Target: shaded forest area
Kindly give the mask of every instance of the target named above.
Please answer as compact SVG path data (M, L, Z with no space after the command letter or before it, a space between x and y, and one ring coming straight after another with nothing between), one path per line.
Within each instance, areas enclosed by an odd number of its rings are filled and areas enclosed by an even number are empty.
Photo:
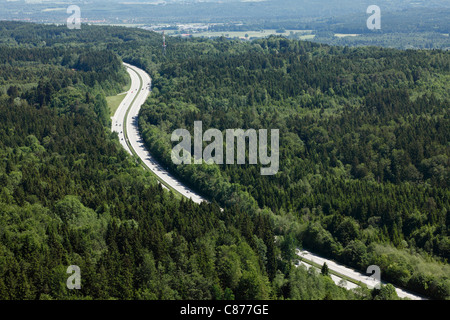
M450 179L450 135L449 106L450 53L438 50L428 51L383 49L374 47L352 48L336 47L272 37L247 43L222 39L207 42L201 55L184 50L185 58L167 61L154 76L153 94L141 112L140 124L147 146L162 162L193 187L225 206L238 206L245 211L267 210L277 225L278 235L286 239L293 235L296 244L364 271L370 263L380 265L385 280L435 298L447 298L450 293L449 265L450 245L448 234L450 199L449 183ZM272 177L259 176L259 166L206 165L176 166L171 162L171 133L180 127L192 131L194 121L202 121L204 129L280 129L280 172Z
M155 76L162 60L180 58L169 55L164 59L159 53L161 36L140 30L108 27L88 27L72 32L62 27L0 22L0 299L304 299L396 299L392 286L372 291L362 288L351 292L336 286L329 276L292 265L294 245L292 237L276 237L276 225L268 211L243 210L237 204L222 211L216 203L197 205L190 201L180 200L160 187L150 173L146 172L121 148L116 135L110 132L105 95L119 92L126 80L120 59L143 66ZM81 268L81 290L66 289L67 269L72 264ZM211 47L211 43L179 41L173 45L185 48L179 55L197 54Z

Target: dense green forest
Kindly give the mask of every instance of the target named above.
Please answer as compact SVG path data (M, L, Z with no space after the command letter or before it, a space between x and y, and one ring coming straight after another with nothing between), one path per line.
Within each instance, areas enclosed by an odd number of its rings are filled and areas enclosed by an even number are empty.
M277 209L278 216L267 210L246 209L242 204L228 205L223 212L215 202L199 205L183 200L166 191L121 148L116 135L109 130L109 116L105 96L119 92L127 80L120 60L143 66L156 77L161 70L154 99L162 99L165 88L161 85L170 74L163 68L177 69L184 56L199 57L208 52L218 56L216 46L244 52L249 48L237 46L233 43L176 40L173 44L180 51L161 56L160 35L133 29L85 26L82 30L70 31L63 27L1 22L0 27L0 299L281 299L396 299L396 294L390 285L371 291L365 288L349 291L335 285L329 276L293 266L295 243L294 235L301 231L291 217ZM72 264L81 268L81 290L66 289L67 269Z
M336 36L334 32L326 31L317 32L313 40L315 42L341 46L377 46L401 49L437 49L450 50L450 37L446 34L434 32L408 33L382 33L364 34L345 36ZM288 37L293 39L299 38L302 34L295 33Z
M323 45L272 37L247 43L222 39L207 42L201 55L194 53L168 59L154 75L153 94L141 111L140 126L148 148L185 181L207 196L228 207L238 206L242 210L250 212L264 208L276 225L276 234L284 239L294 237L295 243L364 271L369 264L381 266L384 279L431 297L445 298L450 296L450 270L448 264L450 245L448 234L450 199L449 180L450 134L449 107L450 53L438 50L426 51L384 49L375 47L352 48ZM280 170L276 176L264 177L259 174L259 166L243 165L174 165L171 161L171 133L178 128L193 130L193 121L203 121L203 128L232 129L280 129Z

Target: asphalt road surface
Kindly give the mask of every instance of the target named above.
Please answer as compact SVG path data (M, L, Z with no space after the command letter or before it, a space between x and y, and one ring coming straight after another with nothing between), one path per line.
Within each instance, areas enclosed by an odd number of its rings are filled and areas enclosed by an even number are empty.
M159 179L185 197L197 203L200 203L207 200L189 188L177 181L175 177L168 172L164 167L160 165L152 155L148 152L140 135L138 125L138 118L140 109L147 99L151 91L151 78L145 71L129 64L124 64L126 67L131 79L131 87L112 119L112 130L118 133L120 141L124 148L131 154L133 150L144 163ZM126 129L126 136L124 131Z
M343 275L355 281L360 282L366 285L371 289L380 283L373 278L366 274L363 274L348 267L339 264L334 261L327 259L321 257L305 250L297 250L297 255L301 258L305 258L305 259L321 266L326 263L329 269L341 275ZM397 295L401 298L407 298L413 300L423 300L424 298L412 293L408 292L396 287ZM348 289L354 289L357 285L351 282L346 281L345 286ZM337 285L343 279L332 274L332 278ZM310 267L312 266L305 261L300 263ZM381 284L385 285L386 283L382 281L383 274L381 269Z

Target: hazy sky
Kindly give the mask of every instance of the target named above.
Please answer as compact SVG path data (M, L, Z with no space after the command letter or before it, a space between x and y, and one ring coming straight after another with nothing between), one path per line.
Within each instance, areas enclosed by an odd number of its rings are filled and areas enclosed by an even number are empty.
M30 19L34 21L44 21L63 19L67 15L65 11L70 4L77 4L81 9L84 17L90 19L130 19L145 20L146 23L166 20L172 22L179 20L183 22L198 20L225 22L239 20L246 23L246 19L260 20L269 19L291 19L340 17L350 14L364 14L369 5L376 4L385 12L390 12L419 7L441 7L450 8L450 0L268 0L264 1L258 0L125 0L0 0L0 19Z

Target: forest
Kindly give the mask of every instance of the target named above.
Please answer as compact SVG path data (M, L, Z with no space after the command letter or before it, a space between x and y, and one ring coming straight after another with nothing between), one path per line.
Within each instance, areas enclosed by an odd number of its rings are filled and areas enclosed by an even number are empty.
M74 33L62 26L49 26L0 21L0 300L131 299L153 300L158 299L218 299L365 300L398 299L391 285L384 286L379 290L370 290L364 287L350 291L335 285L328 274L295 266L294 250L299 240L298 235L307 235L325 227L324 216L311 206L310 218L317 217L308 226L297 224L297 218L288 214L285 195L274 201L262 202L277 188L276 184L263 182L267 186L259 196L249 192L247 201L240 195L247 182L236 180L236 201L221 211L222 199L199 205L163 190L154 177L143 169L121 148L116 134L111 133L105 96L119 93L127 81L121 61L129 62L146 68L156 79L154 99L164 99L164 92L180 81L172 72L187 73L181 63L186 56L196 59L219 57L218 49L243 53L251 47L242 47L232 42L187 41L177 40L173 43L180 51L161 56L161 35L135 29L87 26ZM75 264L81 268L81 290L70 290L66 287L67 267ZM143 126L150 120L151 106L164 106L151 100L143 111ZM292 213L302 202L292 201ZM435 206L439 209L444 203L436 197ZM257 208L254 198L261 202L261 208ZM432 170L430 179L439 179ZM436 211L436 219L441 219L441 214Z
M272 37L247 43L219 39L203 44L210 46L200 54L187 54L181 59L169 60L154 74L153 93L140 113L140 127L147 145L154 155L193 188L227 207L238 207L247 212L266 211L274 222L277 236L363 271L371 264L380 265L385 279L400 286L433 298L447 298L450 292L449 265L450 244L448 235L450 195L449 144L450 139L449 104L450 53L442 50L399 50L370 47L355 48L330 46ZM223 131L231 128L280 129L280 172L272 177L260 177L258 165L174 165L171 161L171 133L178 128L193 129L194 121L202 121L204 129L215 128Z

